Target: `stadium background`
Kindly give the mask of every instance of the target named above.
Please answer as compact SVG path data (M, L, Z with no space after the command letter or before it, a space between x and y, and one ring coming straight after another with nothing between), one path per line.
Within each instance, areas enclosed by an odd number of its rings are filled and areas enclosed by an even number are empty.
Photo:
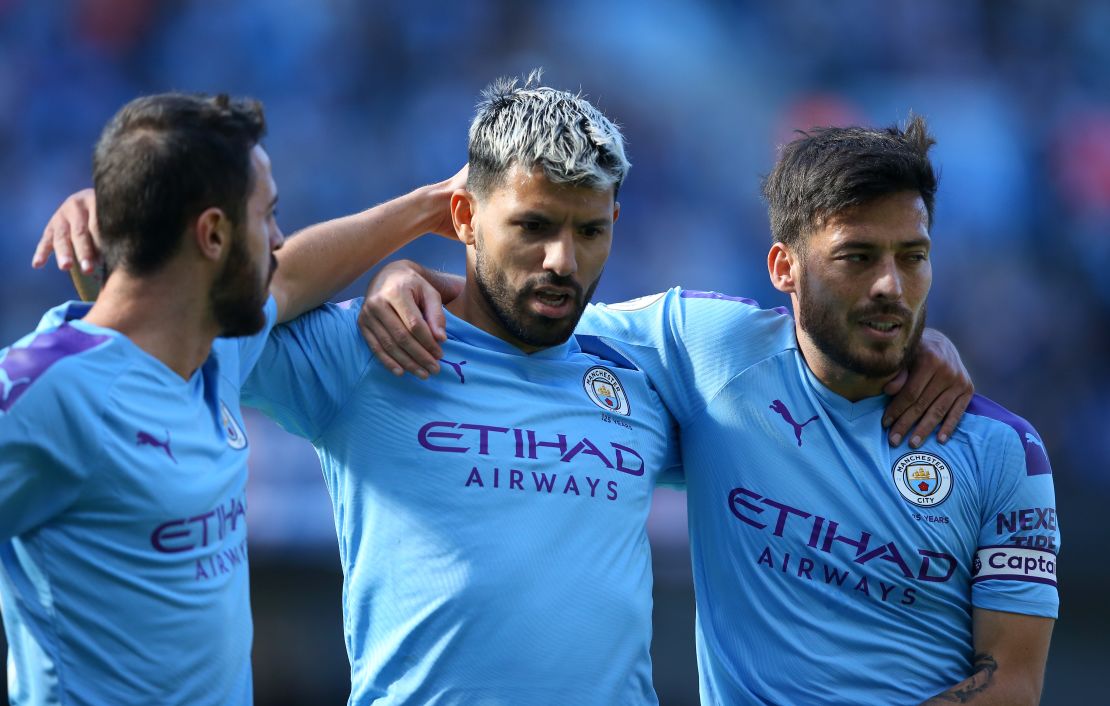
M622 219L598 299L615 301L681 284L785 303L768 285L763 262L770 236L757 185L793 128L849 122L885 124L904 119L910 109L927 116L940 142L934 154L942 174L937 210L931 322L956 340L981 392L1026 416L1039 428L1052 455L1064 540L1060 576L1063 605L1048 668L1044 704L1090 703L1100 693L1110 652L1106 504L1110 497L1110 39L1110 2L859 0L539 2L368 0L249 0L238 2L126 0L0 0L0 219L7 233L0 241L0 341L10 342L34 326L42 310L71 295L66 275L32 271L27 263L43 225L65 195L90 183L90 149L102 125L119 106L138 94L177 89L254 95L265 102L285 232L360 209L454 172L465 159L466 131L478 91L493 78L544 66L549 84L585 93L625 127L633 169L621 193ZM343 703L348 681L339 618L339 574L330 508L311 448L252 417L252 477L249 499L258 704ZM663 704L695 703L691 592L681 495L659 495L652 519L657 581L655 668ZM428 237L403 252L426 263L461 272L462 250Z

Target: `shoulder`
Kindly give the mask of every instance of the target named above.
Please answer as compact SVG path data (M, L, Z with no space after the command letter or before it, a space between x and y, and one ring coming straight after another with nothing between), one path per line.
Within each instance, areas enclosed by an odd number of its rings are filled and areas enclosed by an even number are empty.
M976 393L972 399L960 427L973 447L983 447L985 451L999 450L1024 459L1027 476L1051 475L1051 468L1046 447L1038 432L1031 423L992 400Z
M127 367L116 336L106 333L94 333L65 323L52 328L43 328L25 337L0 353L0 412L11 414L26 406L35 406L36 402L62 398L72 402L85 396L92 400L104 398L103 393Z

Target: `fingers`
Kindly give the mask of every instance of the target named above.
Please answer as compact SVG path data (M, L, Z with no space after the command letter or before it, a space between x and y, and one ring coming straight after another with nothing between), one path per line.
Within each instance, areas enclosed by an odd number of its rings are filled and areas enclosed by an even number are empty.
M426 377L426 371L407 356L391 337L386 326L379 321L376 316L368 313L365 304L358 317L358 325L362 336L377 359L396 376L401 376L406 371L418 376L422 374Z
M82 227L75 231L72 240L72 244L75 256L83 273L88 274L92 273L96 262L99 256L97 248L93 238L92 231L88 228Z
M891 428L891 442L897 445L913 423L926 411L928 405L919 403L922 394L935 375L935 369L916 368L910 371L900 389L892 398L888 404L883 416L882 426ZM894 425L908 413L915 404L919 405L909 420L900 425L897 441L893 441L895 432Z
M424 379L439 372L438 359L442 352L420 309L410 297L392 304L383 297L367 298L359 314L359 326L376 357L397 376L406 371Z
M938 442L944 443L948 441L971 400L974 390L965 378L955 378L935 374L924 389L891 424L888 438L891 445L897 447L909 432L909 447L917 449L936 430ZM894 404L893 399L885 414L890 415Z
M971 402L971 398L975 395L975 390L970 390L958 396L952 406L944 417L944 423L940 427L940 433L937 434L937 439L940 443L945 444L952 438L952 432L956 431L956 425L959 424Z
M55 225L52 229L53 249L58 268L64 270L68 270L72 267L74 259L74 252L69 236L70 231L68 225L64 226Z
M442 355L442 351L431 328L425 320L424 313L413 299L406 298L392 303L402 327L392 328L389 332L393 339L409 358L430 375L438 374L439 370L438 360ZM424 285L423 289L430 289L429 285Z
M447 337L445 329L446 324L441 295L437 289L428 282L423 289L421 309L423 316L423 320L430 329L435 342L445 342ZM438 358L442 357L442 350L437 346L426 346L430 352Z
M91 274L99 257L99 252L94 235L97 225L94 194L92 189L84 189L68 197L51 217L35 250L32 260L32 267L42 267L53 251L59 268L66 271L71 268L75 260L79 261L81 272Z
M946 387L929 406L928 410L921 416L909 437L909 448L918 448L938 427L960 395L960 391L952 387ZM891 433L895 432L894 428L891 428ZM940 441L939 433L936 441ZM946 435L945 441L949 440Z
M943 381L934 376L929 383L892 422L888 437L891 445L896 446L900 443L914 425L924 421L933 405L949 386ZM910 439L910 448L918 448L929 434L920 435L916 431ZM943 413L938 414L927 430L931 431L942 419ZM900 396L906 394L911 387L908 381ZM886 414L891 414L889 405ZM891 407L895 403L892 399Z
M54 239L53 230L50 224L48 224L39 240L34 252L31 263L32 267L36 268L40 268L45 265L54 249Z

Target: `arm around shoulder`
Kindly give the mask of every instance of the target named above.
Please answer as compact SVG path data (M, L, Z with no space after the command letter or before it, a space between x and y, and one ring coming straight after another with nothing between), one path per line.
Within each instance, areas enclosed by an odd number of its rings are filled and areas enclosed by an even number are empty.
M387 256L424 233L431 232L454 238L449 219L450 196L455 190L464 186L467 171L465 166L459 173L444 181L423 187L362 212L310 226L288 240L276 255L279 264L270 289L278 304L278 322L285 322L323 303L330 297L353 282Z

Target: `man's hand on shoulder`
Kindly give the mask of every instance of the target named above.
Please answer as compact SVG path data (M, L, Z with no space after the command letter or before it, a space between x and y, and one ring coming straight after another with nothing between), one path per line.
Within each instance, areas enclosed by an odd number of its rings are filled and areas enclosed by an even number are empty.
M939 425L938 440L942 444L947 442L967 408L974 393L974 385L953 343L941 333L927 328L923 333L917 354L908 371L902 373L884 387L884 392L893 396L883 416L883 427L889 427L889 443L897 447L911 430L909 446L917 449Z

